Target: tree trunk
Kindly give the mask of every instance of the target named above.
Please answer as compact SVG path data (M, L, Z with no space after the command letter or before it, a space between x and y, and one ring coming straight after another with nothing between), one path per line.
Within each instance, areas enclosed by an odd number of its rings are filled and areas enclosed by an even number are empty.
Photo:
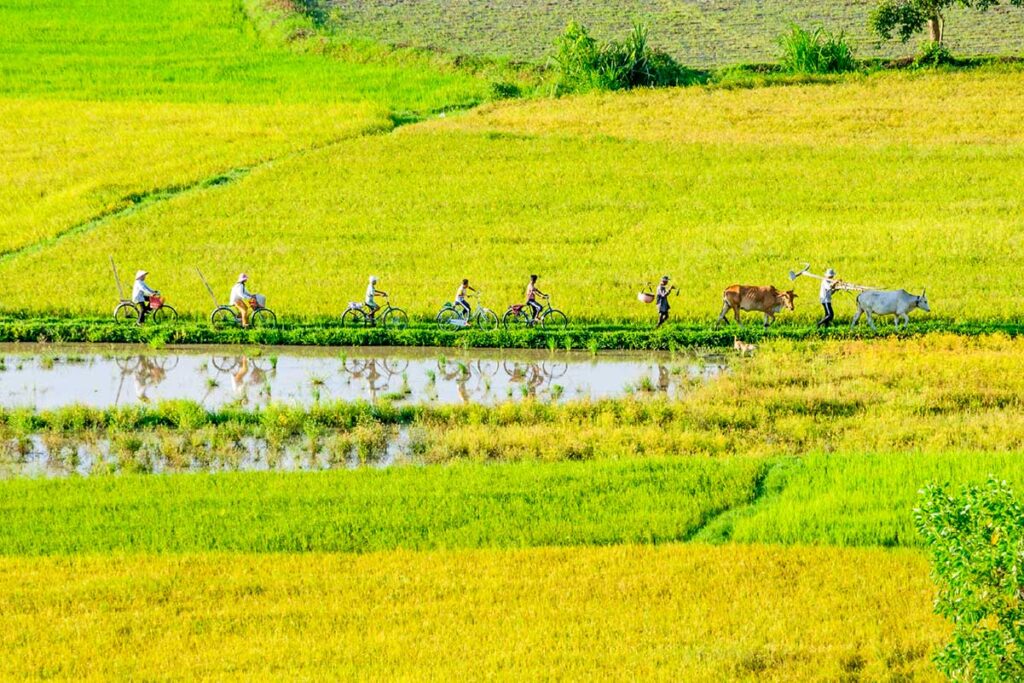
M928 23L931 41L938 43L942 43L943 39L944 22L942 16L937 13L932 16Z

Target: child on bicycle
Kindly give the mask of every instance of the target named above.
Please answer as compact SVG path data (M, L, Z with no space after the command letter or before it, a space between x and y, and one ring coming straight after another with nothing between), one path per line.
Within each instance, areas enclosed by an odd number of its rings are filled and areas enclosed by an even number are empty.
M537 300L538 296L546 298L548 296L537 288L536 283L539 275L533 274L530 277L530 281L526 289L526 305L531 309L532 315L531 323L536 321L539 315L542 311L543 307Z
M138 307L139 313L137 324L142 325L145 321L147 315L150 310L150 298L159 294L159 292L149 287L145 280L148 275L148 271L140 270L136 275L132 293L132 300Z
M229 297L231 302L241 315L241 326L246 329L249 325L249 318L251 311L251 302L256 296L247 290L246 285L248 278L247 274L241 273L239 277L232 289Z
M464 310L467 319L471 312L471 306L467 300L467 292L472 292L476 293L477 290L470 285L468 279L463 279L461 284L457 289L453 304L455 308Z
M381 307L375 301L375 296L379 296L388 297L387 293L379 290L375 287L379 279L375 276L370 276L366 292L364 303L369 312L369 318L370 324L374 324L374 318L377 311Z

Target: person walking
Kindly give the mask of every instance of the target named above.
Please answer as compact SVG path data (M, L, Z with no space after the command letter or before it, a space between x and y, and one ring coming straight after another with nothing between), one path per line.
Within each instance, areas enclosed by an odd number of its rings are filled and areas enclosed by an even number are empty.
M669 285L670 279L667 275L662 277L659 285L656 291L656 301L659 313L659 318L655 329L659 328L668 320L670 307L668 300L670 294L676 287Z
M824 273L819 292L819 299L824 311L824 316L817 324L817 328L828 327L832 325L834 318L834 312L832 302L833 294L840 285L835 269L830 268Z
M143 324L150 310L150 298L156 296L160 293L150 287L145 281L149 271L139 270L136 275L132 293L132 300L136 305L139 311L139 315L137 321L138 326Z

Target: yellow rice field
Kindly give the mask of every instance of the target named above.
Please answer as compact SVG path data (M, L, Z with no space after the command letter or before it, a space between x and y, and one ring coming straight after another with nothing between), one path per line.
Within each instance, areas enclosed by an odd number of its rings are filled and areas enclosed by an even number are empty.
M0 210L0 254L46 240L88 219L123 208L144 193L189 185L216 175L374 130L387 130L391 125L383 109L369 104L289 105L187 104L131 102L82 102L51 100L0 99ZM138 247L146 251L146 239Z
M932 590L924 557L908 552L793 547L688 545L672 546L346 555L212 555L173 557L132 556L0 560L0 677L72 679L135 678L298 680L337 678L349 680L531 678L646 680L837 680L841 678L938 680L928 657L947 629L931 612Z
M727 91L696 88L493 105L479 112L401 128L393 135L364 137L260 169L233 183L179 197L0 266L0 299L6 308L106 312L113 303L105 256L113 253L128 270L145 267L179 310L206 315L211 305L191 266L202 265L222 290L243 270L282 317L340 314L347 302L361 298L368 274L377 274L398 305L414 315L432 316L464 276L486 291L486 304L499 311L520 298L529 273L541 274L541 286L572 319L651 319L652 311L636 302L638 288L668 272L683 291L673 302L673 315L708 322L718 316L722 289L732 283L789 285L788 270L806 261L863 285L928 292L934 315L949 319L1015 319L1024 308L1024 294L1005 279L1024 266L1024 160L1019 116L1024 72L993 69L974 73L913 75L881 74L832 84ZM23 288L24 274L57 275L70 262L79 274L75 297ZM816 281L800 280L796 313L780 317L807 321L819 316ZM853 314L853 296L840 294L835 305L840 321Z

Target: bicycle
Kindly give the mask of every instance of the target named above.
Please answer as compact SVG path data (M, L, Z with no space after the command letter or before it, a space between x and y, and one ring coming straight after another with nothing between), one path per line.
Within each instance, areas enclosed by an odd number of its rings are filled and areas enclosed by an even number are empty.
M249 326L254 329L265 328L272 328L277 326L277 318L275 313L261 304L258 298L254 297L249 300L249 305L252 311L249 317ZM241 314L233 305L220 305L215 308L210 317L211 324L214 328L223 329L229 326L242 326L242 320Z
M546 306L534 316L531 308L525 304L514 304L507 309L502 318L502 323L505 329L525 329L539 325L545 329L562 330L568 326L568 318L564 313L552 307L550 301L550 296L545 296Z
M475 310L468 311L462 306L447 301L435 317L437 324L443 328L464 328L472 325L486 329L497 329L499 321L497 314L479 303L479 293L475 298L478 304Z
M385 300L386 304L371 315L370 309L363 303L351 301L341 317L342 327L363 327L374 326L379 318L384 327L391 329L405 329L408 325L408 315L401 309L392 306L388 297L382 296Z
M177 322L178 314L174 308L166 304L164 298L158 295L150 296L148 303L137 304L131 301L122 299L115 308L113 315L114 320L134 323L138 322L141 311L139 306L148 305L150 319L157 324L163 324Z

